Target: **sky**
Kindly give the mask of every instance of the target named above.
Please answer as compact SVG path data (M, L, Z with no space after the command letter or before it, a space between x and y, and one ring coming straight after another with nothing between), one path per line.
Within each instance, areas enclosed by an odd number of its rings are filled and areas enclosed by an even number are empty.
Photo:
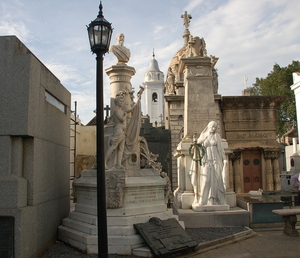
M115 37L119 32L125 35L125 46L131 50L131 57L127 65L135 67L136 73L131 80L133 88L137 91L144 80L144 75L147 71L153 54L153 49L161 71L166 75L171 60L175 54L183 45L183 40L182 36L185 28L181 16L186 10L192 17L189 28L191 35L205 38L207 55L213 55L219 58L215 67L218 71L219 79L219 94L226 96L240 96L242 91L246 87L244 79L247 75L247 87L252 86L256 78L265 78L276 63L283 67L289 64L294 60L300 60L300 0L162 0L102 0L104 18L111 23L114 28L111 45L117 44ZM13 35L17 36L25 45L61 82L64 87L71 92L72 98L71 110L74 110L74 102L77 101L77 112L83 124L87 124L95 115L94 111L96 107L96 60L90 49L86 26L97 17L99 9L99 0L0 0L0 36ZM104 105L110 104L109 94L110 89L108 76L104 73ZM107 53L104 57L104 69L116 64L116 57L111 53Z

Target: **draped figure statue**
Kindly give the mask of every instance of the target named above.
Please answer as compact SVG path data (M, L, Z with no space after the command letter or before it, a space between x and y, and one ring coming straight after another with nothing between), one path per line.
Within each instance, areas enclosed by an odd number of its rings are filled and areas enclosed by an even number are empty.
M127 90L123 90L117 93L115 99L115 108L110 119L110 123L113 127L113 133L109 140L109 146L106 152L105 157L105 166L107 170L114 167L118 169L122 169L125 167L121 164L135 151L136 146L139 141L139 137L141 122L140 115L141 117L141 105L140 101L142 92L145 89L141 87L141 90L137 94L138 100L130 109L124 110L124 102L127 95L132 93Z
M192 183L195 195L193 206L216 205L226 205L225 171L227 163L224 150L222 144L220 135L216 132L217 124L215 121L210 121L197 140L195 139L193 150L194 155L190 170L191 183ZM200 151L202 154L196 153ZM196 157L202 157L199 159Z

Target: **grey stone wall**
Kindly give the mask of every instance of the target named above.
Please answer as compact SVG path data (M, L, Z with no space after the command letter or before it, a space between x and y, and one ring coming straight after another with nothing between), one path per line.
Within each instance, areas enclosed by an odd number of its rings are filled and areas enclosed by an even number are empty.
M165 96L166 104L166 119L165 123L166 125L166 129L170 129L171 131L171 152L173 152L177 149L177 145L179 144L182 139L183 134L184 114L184 96L182 95L172 95L170 96ZM173 191L177 189L178 185L178 173L177 158L172 155L171 154L172 160L172 189Z
M68 216L69 208L69 191L70 133L70 93L62 86L60 82L30 51L16 36L2 36L0 40L0 101L1 105L0 113L0 216L14 216L14 233L15 237L14 246L14 257L30 257L41 251L55 239L58 226L63 218Z

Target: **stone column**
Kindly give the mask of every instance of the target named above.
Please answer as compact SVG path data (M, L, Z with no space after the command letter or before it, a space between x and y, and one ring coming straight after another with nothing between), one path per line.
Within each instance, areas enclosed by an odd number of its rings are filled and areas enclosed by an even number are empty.
M229 155L229 163L228 167L229 177L229 188L233 190L234 190L234 174L233 165L234 159L234 155L235 154L231 153Z
M230 149L229 150L227 141L223 139L222 142L222 143L225 153L227 164L226 171L223 179L225 183L226 187L226 203L231 207L235 207L236 205L236 195L234 191L233 192L232 182L232 178L230 178L230 169L232 175L232 166L231 161L229 157L232 153L232 149Z
M234 191L237 193L242 193L241 173L240 161L241 159L241 152L239 149L238 151L234 151L231 155L231 157L233 161L233 165L234 181Z
M279 160L280 155L280 151L279 149L277 150L266 150L265 149L264 154L266 161L266 172L267 186L267 190L270 191L277 190L281 190L280 174L279 163L278 158Z
M274 160L273 158L273 167L274 171L273 169L274 185L274 190L281 190L280 173L279 162L278 160L279 156L279 152L278 155Z
M273 191L274 189L273 184L274 186L273 175L273 170L271 157L271 151L264 150L264 155L266 163L266 183L267 191Z
M116 95L120 90L127 89L130 91L132 90L132 86L130 81L132 76L135 74L135 69L132 67L125 65L113 65L113 66L106 68L105 71L109 77L110 79L111 90L110 91L111 103L110 101L111 110L114 110L115 104L114 105L114 100ZM130 100L126 100L128 101L125 101L125 105L131 105ZM129 106L128 109L130 108Z
M180 208L182 207L181 198L185 188L184 189L185 181L185 172L182 159L185 157L180 153L176 151L176 153L174 153L174 157L177 158L177 170L178 182L178 186L174 192L174 203L176 207Z
M183 209L191 209L194 198L194 192L192 184L190 179L189 172L192 160L190 156L189 155L189 149L192 142L189 143L185 142L180 142L176 151L176 156L180 157L178 161L178 178L179 182L178 183L179 185L177 189L174 193L176 202L176 208Z
M293 75L293 85L291 85L291 90L293 90L295 95L296 110L298 125L298 139L300 136L300 128L299 124L300 118L300 104L299 106L300 100L300 74L298 72L294 72Z

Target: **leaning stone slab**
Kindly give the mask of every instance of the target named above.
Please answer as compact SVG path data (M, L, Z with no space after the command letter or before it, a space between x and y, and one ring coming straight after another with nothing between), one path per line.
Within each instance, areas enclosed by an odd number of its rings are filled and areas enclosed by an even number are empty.
M166 255L186 249L195 247L198 243L184 230L175 218L171 218L166 220L162 220L156 217L152 217L147 223L142 223L134 224L135 229L139 232L154 254L156 256L161 256Z

